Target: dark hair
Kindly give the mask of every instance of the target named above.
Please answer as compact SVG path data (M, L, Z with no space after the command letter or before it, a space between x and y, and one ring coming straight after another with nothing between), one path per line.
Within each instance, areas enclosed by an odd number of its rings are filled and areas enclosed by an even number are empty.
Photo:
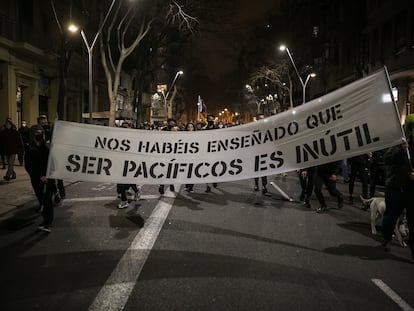
M45 115L39 115L37 118L37 120L38 122L43 119L47 120L47 116Z
M186 132L188 130L188 126L191 125L193 126L194 130L196 130L196 127L194 123L190 122L186 124L185 128Z

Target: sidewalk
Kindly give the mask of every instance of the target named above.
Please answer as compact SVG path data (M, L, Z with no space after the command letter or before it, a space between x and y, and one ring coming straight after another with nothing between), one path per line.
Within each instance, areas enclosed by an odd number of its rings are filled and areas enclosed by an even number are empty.
M37 201L31 186L30 179L23 166L19 166L15 165L14 169L16 173L16 179L9 181L5 181L3 178L7 170L0 170L0 218L15 208L31 201Z

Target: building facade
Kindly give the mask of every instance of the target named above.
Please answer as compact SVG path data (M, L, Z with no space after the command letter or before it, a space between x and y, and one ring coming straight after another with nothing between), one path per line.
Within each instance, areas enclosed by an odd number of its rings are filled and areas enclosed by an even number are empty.
M26 120L30 126L35 123L38 116L44 114L53 122L56 118L77 122L88 122L92 113L93 123L107 125L109 117L109 104L107 86L99 61L98 48L94 53L93 72L93 107L89 107L88 98L88 56L82 41L80 34L72 34L80 38L72 38L75 44L73 52L69 62L64 100L59 98L62 35L56 22L50 1L34 0L2 0L0 4L0 118L11 117L16 124L20 124L21 120ZM134 98L132 79L127 73L123 71L116 106L116 119L132 121L136 119L133 102ZM61 107L61 115L57 116L59 100ZM64 11L59 13L63 16L67 15Z
M1 1L0 6L0 115L3 121L5 117L11 117L17 125L24 119L31 124L35 123L38 114L45 114L52 119L56 116L57 89L57 56L53 51L50 40L46 38L44 30L51 22L48 16L43 13L40 1Z

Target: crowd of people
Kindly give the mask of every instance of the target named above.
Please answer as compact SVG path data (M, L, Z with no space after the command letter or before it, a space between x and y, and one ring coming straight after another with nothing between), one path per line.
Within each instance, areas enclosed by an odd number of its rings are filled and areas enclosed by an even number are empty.
M19 129L8 116L0 130L0 151L3 169L7 169L3 179L7 182L16 178L14 168L16 157L20 165L23 165L29 175L33 189L38 201L38 210L42 212L43 222L37 229L46 232L51 232L50 227L53 221L53 206L66 196L62 180L55 180L47 178L46 173L52 130L46 116L42 115L37 118L37 123L29 128L26 121L22 120ZM367 199L375 197L379 152L373 152L346 159L304 169L298 170L299 184L301 188L300 200L306 208L311 208L310 198L314 193L319 205L315 211L322 214L328 210L327 204L322 190L326 189L330 195L336 199L338 209L343 208L344 200L344 195L337 189L338 175L342 174L344 182L348 184L349 203L354 204L354 187L358 176L362 189L362 198ZM387 177L385 183L385 193L386 209L383 220L383 247L388 252L394 228L401 214L405 212L409 232L414 232L414 207L412 203L414 198L414 121L407 126L407 140L403 140L402 144L388 149L385 153L381 153L387 166ZM164 122L154 125L145 122L137 128L148 130L179 131L189 131L210 130L232 126L231 124L215 123L214 115L208 115L206 124L201 122L182 124L171 118ZM135 200L140 200L141 187L134 184L117 184L117 190L118 196L121 200L117 208L122 209L129 207L128 194L131 189ZM267 175L261 178L262 193L267 195ZM191 194L194 190L194 184L185 184L185 190ZM205 193L211 192L211 187L218 187L217 183L205 185ZM254 191L259 191L259 178L254 178ZM414 239L410 240L409 245L414 259ZM159 192L162 196L165 192L165 185L159 185ZM120 125L126 128L133 127L130 123L125 122ZM169 185L170 191L175 191L174 185ZM362 210L368 207L362 204ZM257 119L264 118L260 114Z
M3 170L7 168L6 175L2 178L7 182L16 179L16 173L14 168L16 157L20 166L24 166L30 178L32 187L38 202L36 209L43 215L43 221L38 228L38 230L49 233L51 232L50 227L53 221L54 216L53 209L54 205L60 202L66 195L63 180L56 180L48 178L46 173L50 146L52 134L52 127L45 115L40 115L37 119L37 124L28 127L26 120L22 120L19 128L15 125L10 117L6 118L4 123L0 130L0 152L3 166Z

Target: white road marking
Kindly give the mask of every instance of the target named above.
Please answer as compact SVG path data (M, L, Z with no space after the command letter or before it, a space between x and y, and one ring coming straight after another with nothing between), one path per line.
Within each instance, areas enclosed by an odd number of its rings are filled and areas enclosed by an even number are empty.
M372 279L372 282L377 286L404 311L414 311L414 309L407 303L395 292L386 284L381 280L379 279Z
M114 184L108 183L101 183L103 184L99 184L95 187L91 188L91 190L97 191L101 191L107 189L109 185L110 186Z
M154 244L175 200L176 194L168 191L159 202L156 206L150 217L146 221L143 228L140 230L123 256L118 263L116 267L113 271L89 308L89 310L122 310L125 306ZM178 190L180 185L176 185Z

